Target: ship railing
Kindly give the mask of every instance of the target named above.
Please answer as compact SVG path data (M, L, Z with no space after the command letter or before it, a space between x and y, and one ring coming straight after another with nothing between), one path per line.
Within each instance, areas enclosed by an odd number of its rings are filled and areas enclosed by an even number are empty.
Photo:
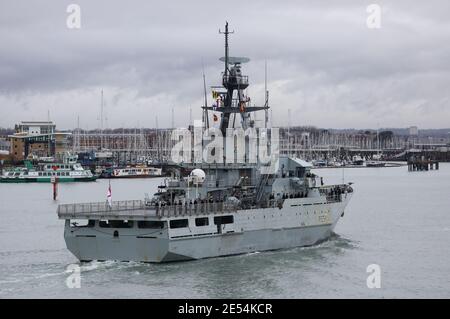
M248 86L249 81L248 80L248 76L240 75L224 75L223 78L223 83L225 86L228 85L237 85Z
M130 216L130 217L137 216L148 216L155 215L155 209L145 205L145 202L141 200L128 200L124 201L115 201L110 204L106 202L77 203L73 204L63 204L59 205L57 211L59 218L63 219L90 218L107 218L114 217L116 218Z
M338 185L322 186L319 188L321 194L326 196L327 202L338 202L342 201L342 199L341 195L353 191L351 187L352 186L350 186L346 184L341 184L343 185Z

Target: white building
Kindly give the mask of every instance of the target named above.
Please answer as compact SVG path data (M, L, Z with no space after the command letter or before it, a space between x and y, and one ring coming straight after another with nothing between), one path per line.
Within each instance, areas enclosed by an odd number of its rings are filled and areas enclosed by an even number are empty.
M15 129L16 133L26 133L29 135L38 135L53 134L55 131L56 126L53 122L49 121L23 121L21 122L15 126Z

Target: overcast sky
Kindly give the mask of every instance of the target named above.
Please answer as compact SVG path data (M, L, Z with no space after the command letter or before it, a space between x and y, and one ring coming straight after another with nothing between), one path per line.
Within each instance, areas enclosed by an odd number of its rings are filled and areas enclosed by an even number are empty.
M195 118L199 118L203 97L202 62L204 63L208 86L219 84L223 64L217 60L223 55L223 37L217 33L227 19L235 33L230 36L230 55L251 57L251 62L243 66L251 82L249 93L254 103L263 105L264 61L268 62L268 82L274 125L288 125L288 109L291 109L290 125L311 125L328 128L365 128L418 126L422 128L437 128L450 127L450 4L449 0L435 1L297 1L171 1L121 1L63 0L45 1L1 0L0 6L0 127L11 127L20 120L47 120L47 111L60 129L76 127L77 115L83 128L99 128L100 92L104 89L106 124L110 127L154 127L157 115L160 127L169 127L171 123L171 109L175 108L175 126L187 126L191 107ZM373 2L381 5L381 29L368 29L366 22L368 15L366 7ZM67 29L67 5L77 3L81 8L81 29Z

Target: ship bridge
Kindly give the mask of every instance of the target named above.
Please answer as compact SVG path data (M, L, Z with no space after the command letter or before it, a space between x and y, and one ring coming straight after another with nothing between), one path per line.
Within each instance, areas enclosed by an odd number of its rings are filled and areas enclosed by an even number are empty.
M244 57L228 57L228 64L235 64L230 69L228 74L224 74L222 78L222 83L224 87L228 90L245 90L249 85L248 76L243 75L241 68L241 63L245 63L249 61L249 59Z

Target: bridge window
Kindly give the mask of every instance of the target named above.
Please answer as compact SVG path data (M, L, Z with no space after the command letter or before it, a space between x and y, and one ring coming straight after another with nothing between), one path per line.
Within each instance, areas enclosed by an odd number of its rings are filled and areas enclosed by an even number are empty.
M209 219L206 217L202 217L200 218L196 218L195 221L195 225L198 226L208 226L209 224Z
M234 222L234 216L232 215L229 215L225 216L220 216L214 217L214 224L218 225L219 224L230 224Z
M170 220L170 228L181 228L188 227L188 219L179 219L175 220Z
M160 221L138 221L138 228L151 229L160 229L164 228L164 222Z

